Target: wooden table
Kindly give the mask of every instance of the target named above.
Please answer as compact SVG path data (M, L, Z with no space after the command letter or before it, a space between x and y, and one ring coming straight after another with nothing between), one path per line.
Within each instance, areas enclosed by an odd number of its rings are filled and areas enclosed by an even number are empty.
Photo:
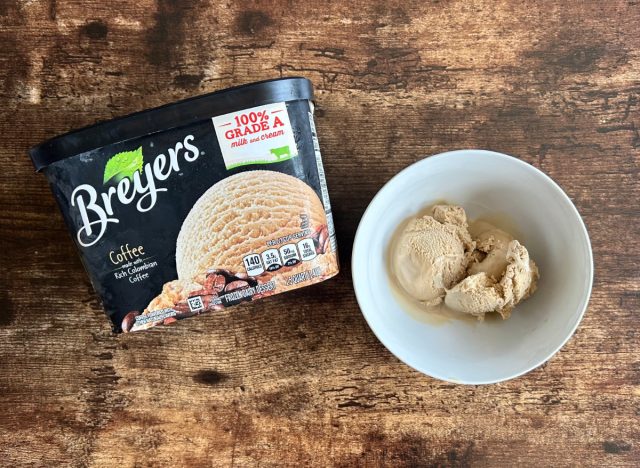
M0 464L7 466L468 466L631 466L640 464L640 272L639 172L640 164L640 6L637 1L494 2L490 1L212 2L206 0L4 1L0 5L0 188ZM34 173L26 149L46 138L86 124L244 82L300 74L313 80L317 91L317 120L342 257L342 273L335 279L307 289L153 331L124 336L112 335L43 176ZM517 380L490 386L460 386L429 379L399 362L373 336L356 305L350 277L351 246L358 221L374 193L399 170L429 154L466 147L488 148L516 155L551 175L576 203L590 231L597 270L588 312L573 339L549 363Z

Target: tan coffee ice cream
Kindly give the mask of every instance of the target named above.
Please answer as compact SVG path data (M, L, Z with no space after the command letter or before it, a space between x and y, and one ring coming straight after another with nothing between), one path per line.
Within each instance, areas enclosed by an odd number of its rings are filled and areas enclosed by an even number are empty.
M311 231L327 223L324 207L317 195L308 185L299 179L285 174L271 171L249 171L236 174L219 182L206 191L194 205L184 222L177 239L176 263L179 279L185 280L195 278L211 269L224 269L235 273L246 271L242 258L253 253L260 253L269 247L278 248L281 244L267 244L292 235L299 235L305 228ZM322 267L325 278L338 272L336 255L328 245L329 250L311 261L314 265ZM287 270L287 276L310 267L310 262L302 262ZM266 271L260 278L265 281L274 276L281 277L282 269L273 273ZM278 291L287 289L284 283ZM300 237L289 241L295 243Z
M410 220L400 235L392 252L392 269L397 281L410 296L419 301L427 309L437 306L444 300L445 309L472 315L482 319L486 313L497 312L505 319L509 317L513 308L535 291L539 273L535 262L529 258L528 250L510 234L486 222L475 222L470 230L463 207L448 205L435 205L429 215Z
M495 281L489 277L486 273L482 272L465 278L446 292L445 301L446 306L457 311L483 317L485 313L496 311L503 307L504 300L496 287Z
M500 280L508 264L507 258L507 254L509 243L514 240L512 235L486 222L476 222L473 226L472 233L473 237L476 242L476 250L481 253L485 254L481 261L475 262L470 265L468 273L472 275L480 272L484 272L496 281Z
M535 292L539 275L538 267L532 259L530 259L527 249L516 240L509 243L506 259L507 258L508 264L502 277L499 283L505 302L504 306L497 311L505 318L509 317L513 308L520 302L528 297Z
M449 308L457 311L474 315L482 318L488 312L499 312L504 319L509 317L513 309L517 304L531 295L535 290L539 275L537 266L529 257L528 251L516 240L512 240L507 244L506 249L495 247L499 252L490 257L495 251L489 251L484 261L471 265L468 272L481 271L468 277L446 292L445 303ZM496 265L504 261L504 267L501 271L497 270ZM491 260L483 266L487 259Z
M467 229L466 215L461 207L445 206L435 206L430 215L410 220L398 238L392 255L391 264L397 280L401 287L411 296L427 305L436 305L441 302L446 290L464 278L469 260L469 255L473 248L473 243Z

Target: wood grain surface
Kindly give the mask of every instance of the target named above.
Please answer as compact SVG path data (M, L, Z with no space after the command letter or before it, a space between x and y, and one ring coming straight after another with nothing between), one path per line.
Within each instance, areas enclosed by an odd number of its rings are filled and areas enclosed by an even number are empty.
M0 15L0 465L7 466L567 466L638 466L640 462L640 225L638 221L640 150L640 4L636 1L346 1L340 2L168 0L1 0ZM153 331L124 336L113 335L87 279L43 175L34 173L25 151L41 140L80 126L236 84L288 75L307 76L317 89L317 121L342 258L340 276L313 287ZM399 362L373 336L357 307L350 277L351 247L358 221L374 193L399 170L429 154L471 146L514 154L546 172L563 187L582 213L592 239L596 269L593 293L587 314L573 339L549 363L518 379L492 386L460 386L429 379Z

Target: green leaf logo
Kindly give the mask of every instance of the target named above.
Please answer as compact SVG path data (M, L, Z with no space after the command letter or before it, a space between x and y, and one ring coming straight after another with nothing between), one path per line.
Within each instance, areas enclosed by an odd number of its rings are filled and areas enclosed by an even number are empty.
M125 178L132 179L136 171L142 172L143 168L143 161L142 147L132 151L128 151L117 153L108 160L104 170L103 185L110 181L116 182L116 183Z

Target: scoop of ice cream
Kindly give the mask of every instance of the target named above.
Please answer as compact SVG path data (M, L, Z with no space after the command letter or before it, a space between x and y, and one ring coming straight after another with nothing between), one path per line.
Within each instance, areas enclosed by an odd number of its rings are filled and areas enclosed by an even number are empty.
M446 289L458 282L465 276L470 253L473 249L473 243L467 229L466 216L463 209L455 206L440 205L433 208L432 216L425 216L410 220L398 239L392 255L392 269L400 286L414 298L428 305L434 305L441 302Z
M305 183L298 178L272 171L249 171L236 174L219 182L207 190L195 204L184 221L177 239L176 254L176 267L180 279L190 279L210 269L225 269L235 273L244 271L243 258L249 254L262 252L269 247L268 242L275 241L275 249L284 244L278 239L290 238L286 242L294 243L300 240L299 234L306 228L311 231L327 223L323 205L316 193ZM307 269L313 264L321 266L323 273L337 271L335 252L330 251L330 244L328 250L311 261L303 262L288 270L286 274L295 274L297 270ZM266 281L273 274L267 271L261 278Z
M466 213L462 207L455 205L435 205L432 210L432 217L436 220L443 224L451 224L463 228L468 236L468 223Z
M496 281L500 280L508 264L507 255L509 243L514 240L513 236L506 232L495 227L488 223L476 223L472 232L474 240L476 241L476 249L480 255L475 255L476 261L471 263L468 270L469 275L474 275L478 273L483 272Z
M508 318L512 310L518 303L527 298L534 292L537 286L537 281L539 277L539 272L536 264L529 256L527 249L516 240L514 240L509 243L506 257L508 264L502 277L499 283L503 293L504 302L504 306L498 310L503 318Z
M527 249L516 240L512 240L507 245L504 261L506 265L497 277L485 271L481 271L467 277L458 284L447 290L444 303L451 309L483 318L485 313L494 312L499 312L504 319L509 317L513 308L520 302L530 296L535 290L539 275L537 266L529 257ZM482 266L483 262L470 266L469 271L474 267ZM495 262L490 266L495 266Z
M505 302L500 293L495 281L484 272L482 272L469 276L454 286L446 292L445 301L446 306L459 312L466 313L481 317L486 313L497 311L503 307Z

